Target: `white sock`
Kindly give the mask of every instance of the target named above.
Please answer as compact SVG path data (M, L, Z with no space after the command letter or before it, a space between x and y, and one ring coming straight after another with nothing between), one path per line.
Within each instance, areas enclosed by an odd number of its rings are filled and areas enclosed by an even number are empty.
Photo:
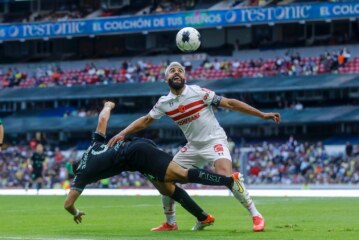
M242 205L242 206L246 208L253 218L253 216L262 216L256 208L254 203L249 194L244 184L244 180L242 175L240 175L240 182L243 189L243 192L237 192L239 191L233 192L232 192L235 197Z
M176 224L176 217L175 212L176 206L175 201L171 198L167 196L162 195L162 203L164 211L164 213L166 217L166 222L171 225L173 225L175 222Z
M252 200L252 203L248 206L247 210L248 210L252 217L255 216L259 216L263 217L262 216L258 211L255 206L254 202Z

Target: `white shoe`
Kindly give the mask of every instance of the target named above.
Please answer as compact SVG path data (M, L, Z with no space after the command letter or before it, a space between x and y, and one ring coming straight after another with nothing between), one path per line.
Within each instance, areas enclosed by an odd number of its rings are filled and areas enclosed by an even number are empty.
M191 230L197 231L198 230L202 230L206 227L212 225L213 225L213 224L215 220L215 218L210 214L208 214L207 218L205 220L201 221L197 221L195 225L196 226L193 226Z

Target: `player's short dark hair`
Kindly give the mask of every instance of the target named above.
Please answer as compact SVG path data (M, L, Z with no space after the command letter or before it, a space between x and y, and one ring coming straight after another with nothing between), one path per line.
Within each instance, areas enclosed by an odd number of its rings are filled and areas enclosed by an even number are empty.
M74 162L73 160L72 166L72 170L75 175L77 174L77 169L79 165L80 161L81 160L75 160Z

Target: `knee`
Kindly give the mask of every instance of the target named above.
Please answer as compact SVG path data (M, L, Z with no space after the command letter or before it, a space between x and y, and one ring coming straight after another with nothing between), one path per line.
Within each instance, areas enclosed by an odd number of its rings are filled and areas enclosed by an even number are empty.
M170 186L169 184L167 185L165 186L167 187L159 189L160 194L163 195L171 197L173 195L175 188L175 184L171 184Z
M229 176L233 173L232 172L231 162L227 160L229 162L227 163L220 162L217 164L216 162L215 166L215 170L217 174L226 175L224 176Z

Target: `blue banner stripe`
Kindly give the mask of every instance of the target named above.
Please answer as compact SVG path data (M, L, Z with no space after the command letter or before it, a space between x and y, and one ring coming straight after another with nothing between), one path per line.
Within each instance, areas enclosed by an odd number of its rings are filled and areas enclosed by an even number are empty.
M138 32L177 29L188 26L197 27L206 27L227 26L266 23L277 23L297 21L308 21L328 19L350 18L359 16L359 2L349 2L347 3L326 3L289 5L263 8L257 7L211 11L207 10L155 15L124 17L119 17L101 18L85 20L76 20L52 22L40 22L24 24L0 24L0 40L4 41L9 40L45 38L73 36L90 35L96 35L116 33Z

